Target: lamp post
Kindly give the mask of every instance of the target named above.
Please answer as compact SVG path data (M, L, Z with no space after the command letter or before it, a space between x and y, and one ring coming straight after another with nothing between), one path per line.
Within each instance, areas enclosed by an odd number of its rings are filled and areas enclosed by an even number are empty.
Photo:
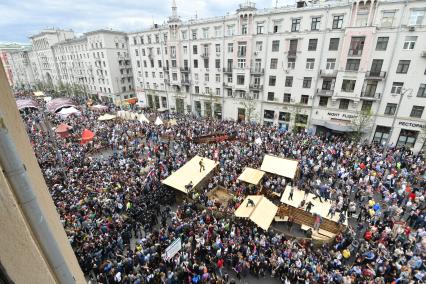
M386 157L387 151L389 147L390 140L392 136L394 127L395 127L396 120L399 110L403 98L406 93L411 93L412 91L412 89L407 89L403 88L405 89L401 89L401 91L398 104L394 114L392 124L387 141L386 142L383 150L382 159L385 159Z

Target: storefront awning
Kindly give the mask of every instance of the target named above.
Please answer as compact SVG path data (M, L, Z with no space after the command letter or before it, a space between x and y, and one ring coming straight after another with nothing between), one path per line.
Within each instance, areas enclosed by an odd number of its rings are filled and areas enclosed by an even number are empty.
M312 124L326 127L327 128L335 131L344 132L353 132L353 128L350 124L346 123L341 123L333 121L316 120L312 120Z

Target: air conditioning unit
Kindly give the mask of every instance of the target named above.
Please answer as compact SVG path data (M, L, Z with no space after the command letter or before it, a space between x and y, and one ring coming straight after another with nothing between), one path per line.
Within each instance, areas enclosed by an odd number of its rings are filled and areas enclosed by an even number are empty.
M410 31L415 31L415 26L409 26L408 29Z

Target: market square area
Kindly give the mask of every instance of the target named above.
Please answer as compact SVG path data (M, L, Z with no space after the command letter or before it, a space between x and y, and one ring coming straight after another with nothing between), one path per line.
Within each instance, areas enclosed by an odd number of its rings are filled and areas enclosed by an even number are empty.
M342 136L321 137L310 135L304 131L298 133L281 131L277 127L217 120L173 113L168 111L154 112L129 106L125 109L84 100L64 98L48 98L43 94L17 94L17 104L39 163L69 240L85 275L91 283L320 283L424 283L426 251L425 210L425 161L422 153L416 154L407 149L357 142Z

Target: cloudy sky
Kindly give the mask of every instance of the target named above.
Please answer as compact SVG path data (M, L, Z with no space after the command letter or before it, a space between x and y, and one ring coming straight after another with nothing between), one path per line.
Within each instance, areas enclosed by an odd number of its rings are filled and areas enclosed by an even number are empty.
M172 0L0 0L0 42L9 42L28 43L28 36L48 27L54 27L72 29L78 34L100 28L110 28L125 31L136 31L150 26L153 22L162 23L170 13L170 4ZM178 13L184 20L195 16L202 17L218 16L235 11L239 3L245 2L245 0L177 0ZM256 8L269 8L275 6L276 0L256 0ZM278 6L296 2L293 0L278 0Z

